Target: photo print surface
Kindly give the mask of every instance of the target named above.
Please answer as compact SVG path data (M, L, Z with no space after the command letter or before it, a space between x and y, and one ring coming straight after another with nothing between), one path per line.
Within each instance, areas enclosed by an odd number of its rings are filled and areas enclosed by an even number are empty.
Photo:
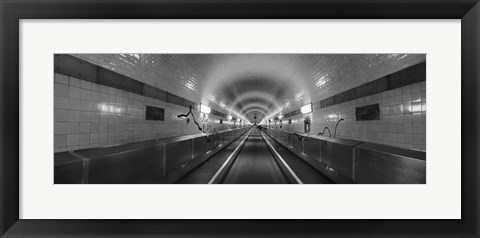
M426 184L426 54L153 54L54 54L54 91L54 184L349 184Z

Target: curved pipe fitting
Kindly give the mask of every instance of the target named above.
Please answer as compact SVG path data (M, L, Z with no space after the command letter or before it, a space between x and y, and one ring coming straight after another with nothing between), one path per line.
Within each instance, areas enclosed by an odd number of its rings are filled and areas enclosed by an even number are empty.
M186 114L181 114L177 115L177 118L180 118L187 117L187 121L188 120L188 116L191 115L195 124L196 124L199 130L203 132L202 128L200 126L196 120L193 113L192 112L192 107L190 104L189 108L189 112Z
M324 135L326 130L328 130L329 134L329 137L331 137L331 132L329 128L327 127L326 126L323 130L323 132L319 132L318 135Z
M342 118L338 120L335 127L334 132L334 136L333 136L335 139L337 127L340 122L345 120Z

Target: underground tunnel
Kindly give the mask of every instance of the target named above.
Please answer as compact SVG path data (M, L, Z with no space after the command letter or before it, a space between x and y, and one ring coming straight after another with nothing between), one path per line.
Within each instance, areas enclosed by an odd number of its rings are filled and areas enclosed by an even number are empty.
M55 54L54 59L54 184L379 184L426 184L426 54Z

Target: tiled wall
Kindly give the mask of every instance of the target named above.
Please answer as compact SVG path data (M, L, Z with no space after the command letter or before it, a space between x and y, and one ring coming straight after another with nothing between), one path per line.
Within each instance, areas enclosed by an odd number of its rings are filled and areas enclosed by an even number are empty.
M284 110L294 107L301 106L308 101L317 101L334 95L339 92L358 86L426 60L426 54L76 54L72 56L129 77L136 80L176 94L191 101L199 101L204 99L206 90L225 84L231 89L236 89L235 85L244 86L243 78L256 78L255 89L270 78L275 80L275 87L269 86L266 95L273 95L278 105L283 106ZM240 95L236 92L227 90L214 90L209 97L212 109L222 109L220 102L228 106ZM281 88L281 94L273 94L277 85Z
M337 127L336 137L341 138L345 138L391 145L404 148L426 151L426 81L391 90L339 104L315 110L311 114L311 129L310 134L316 134L323 131L324 127L329 127L333 136L336 122L341 118L344 118ZM362 121L356 121L354 108L378 103L380 106L380 120ZM304 132L303 115L298 115L283 119L283 130L302 133ZM279 128L279 124L277 121L277 125L271 125L275 128ZM288 119L292 119L292 124L288 125Z
M54 151L57 152L102 146L116 145L155 138L161 138L201 133L190 117L190 123L186 124L186 119L178 119L177 114L184 114L188 113L188 108L161 101L125 91L56 73L54 80ZM145 111L146 105L159 107L165 109L165 121L145 121ZM209 125L219 131L241 127L228 122L219 123L220 118L214 115L208 115L208 121L201 124ZM194 110L195 119L200 123L200 113Z

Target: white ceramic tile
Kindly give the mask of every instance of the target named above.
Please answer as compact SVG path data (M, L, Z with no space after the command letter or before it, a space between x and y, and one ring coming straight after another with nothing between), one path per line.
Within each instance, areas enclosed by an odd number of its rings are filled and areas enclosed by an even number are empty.
M54 144L55 148L59 148L66 149L65 146L66 148L67 142L67 135L63 134L64 135L55 135L54 138Z
M69 84L69 80L68 76L56 73L54 75L54 81L55 83L59 83L67 85Z
M79 87L81 86L80 79L78 79L74 77L69 77L69 84L70 86Z
M79 126L79 122L68 122L67 127L68 127L67 129L67 133L70 134L78 134L80 131Z
M72 86L70 86L69 89L69 98L73 98L80 99L81 94L80 93L80 88Z
M59 109L68 109L69 105L68 107L68 98L66 97L55 96L54 99L54 108Z
M54 112L54 121L57 122L64 122L68 121L68 111L63 109L55 109Z
M92 83L88 81L84 80L82 80L80 81L81 85L80 87L82 87L80 88L91 90L92 88Z
M78 134L69 134L67 137L67 146L78 146Z
M69 96L68 91L68 85L63 84L59 83L55 83L54 86L54 95L56 96L67 97Z

